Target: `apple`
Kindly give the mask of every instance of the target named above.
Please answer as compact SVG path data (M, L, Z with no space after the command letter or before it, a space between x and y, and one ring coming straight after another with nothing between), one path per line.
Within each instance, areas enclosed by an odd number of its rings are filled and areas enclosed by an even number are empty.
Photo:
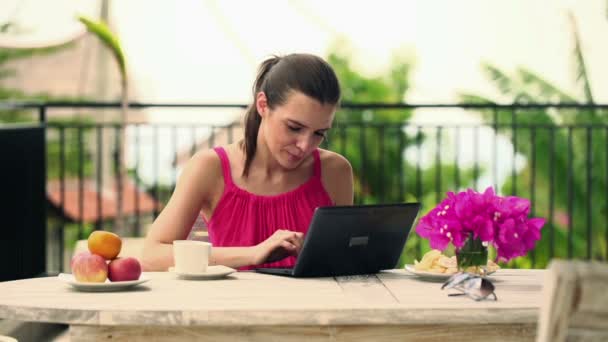
M75 279L80 282L96 282L100 283L105 282L108 276L108 267L104 258L98 255L87 252L82 252L77 254L71 259L70 266Z
M123 257L112 260L109 264L108 269L108 277L112 282L119 281L125 281L138 280L142 272L140 263L136 258L130 257Z

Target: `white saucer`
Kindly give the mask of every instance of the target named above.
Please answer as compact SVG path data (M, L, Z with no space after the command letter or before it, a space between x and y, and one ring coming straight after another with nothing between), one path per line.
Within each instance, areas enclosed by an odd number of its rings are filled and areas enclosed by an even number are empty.
M208 266L206 272L202 273L183 273L175 271L174 267L169 267L169 272L176 274L179 278L193 280L208 280L219 279L225 277L230 274L231 274L237 271L232 268L226 266L220 265L214 266Z
M126 290L150 280L142 274L138 280L129 281L125 281L111 282L107 280L103 283L96 283L78 282L72 274L65 273L61 273L56 277L60 280L70 285L77 290L81 291L94 292L98 292L121 291Z

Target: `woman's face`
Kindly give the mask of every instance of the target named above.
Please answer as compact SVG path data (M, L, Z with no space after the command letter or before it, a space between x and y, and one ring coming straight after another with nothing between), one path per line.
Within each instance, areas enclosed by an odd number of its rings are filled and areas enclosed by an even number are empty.
M332 124L336 108L336 104L322 104L316 100L300 92L294 91L289 94L286 102L272 109L268 107L264 93L259 93L256 102L258 111L262 117L262 124L264 137L270 151L281 166L288 169L294 169L319 146L326 136Z

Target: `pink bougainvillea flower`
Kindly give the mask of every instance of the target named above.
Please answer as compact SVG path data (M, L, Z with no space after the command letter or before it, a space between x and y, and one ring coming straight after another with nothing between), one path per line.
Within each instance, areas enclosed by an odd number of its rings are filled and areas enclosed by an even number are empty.
M530 210L530 201L524 198L513 196L502 197L495 194L493 188L488 187L482 194L471 189L457 193L448 192L446 198L421 219L415 231L422 237L429 240L430 246L435 249L445 250L450 243L457 248L462 247L468 238L472 236L495 247L497 251L497 259L507 261L515 257L522 256L535 247L536 243L541 238L541 230L546 220L542 218L528 218Z

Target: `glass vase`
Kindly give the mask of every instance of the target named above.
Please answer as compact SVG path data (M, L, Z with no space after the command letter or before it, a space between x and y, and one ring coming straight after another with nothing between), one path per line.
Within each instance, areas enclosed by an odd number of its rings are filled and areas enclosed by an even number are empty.
M485 274L488 258L488 250L486 245L485 247L481 240L473 237L472 233L460 249L456 251L457 264L459 272L466 272L480 274Z

